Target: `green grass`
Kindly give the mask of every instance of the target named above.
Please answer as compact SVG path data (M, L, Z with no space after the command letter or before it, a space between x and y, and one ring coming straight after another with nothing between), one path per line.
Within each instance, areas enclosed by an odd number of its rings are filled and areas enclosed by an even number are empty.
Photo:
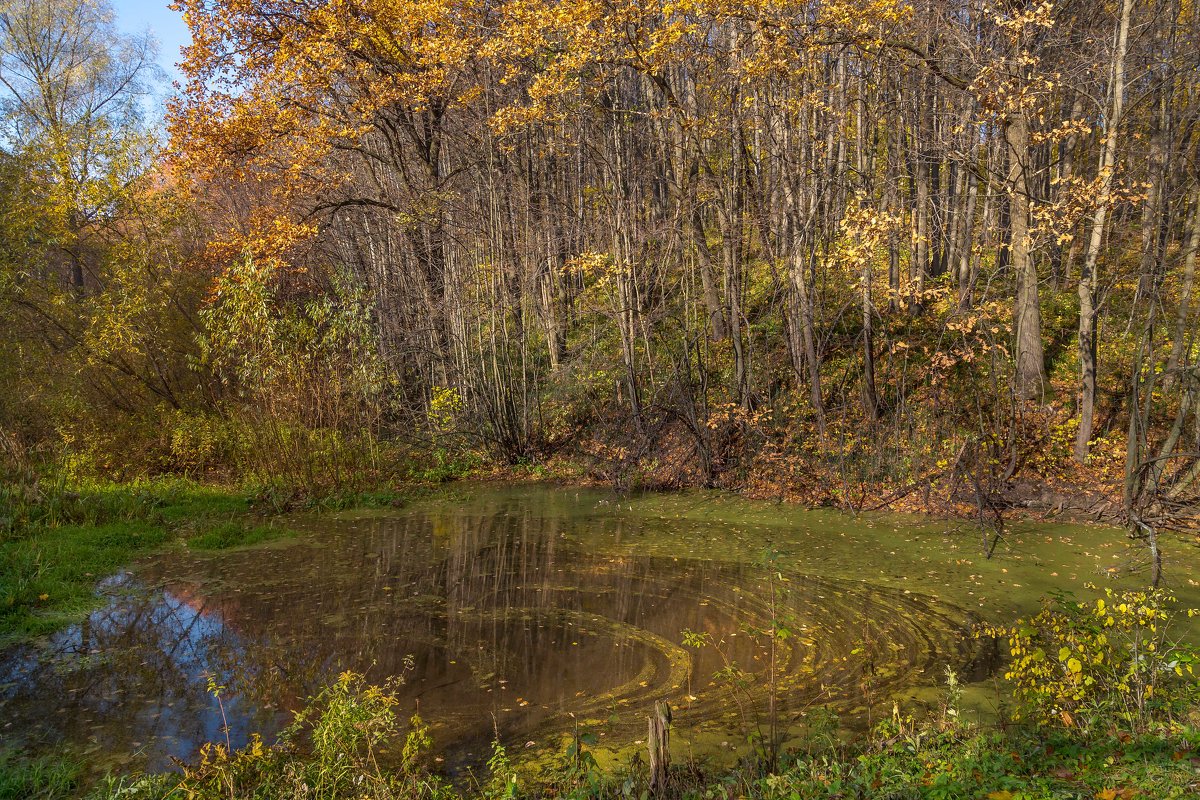
M240 522L231 521L217 524L201 533L187 539L188 547L192 549L211 551L251 546L295 535L295 532L285 528L269 525L247 525Z
M0 538L20 538L32 531L69 525L100 525L112 522L142 520L176 523L191 519L245 514L250 508L248 496L235 490L201 484L178 478L147 480L120 483L96 481L72 483L63 479L45 478L32 483L0 482Z
M0 547L0 641L16 636L35 636L52 632L81 616L96 605L95 585L98 580L113 573L140 553L159 547L170 538L170 532L162 525L142 520L95 525L72 525L40 530L24 538L4 542Z
M1197 741L1195 731L1172 735L1102 736L1087 741L1063 732L1019 726L1006 733L919 729L888 736L878 734L858 752L797 754L777 773L742 782L741 793L749 797L774 798L794 797L815 798L861 797L898 798L993 798L999 800L1116 797L1186 798L1198 796L1200 778L1189 756Z
M712 770L678 756L672 770L670 797L763 800L1077 800L1149 798L1179 800L1200 796L1200 732L1190 725L1170 732L1131 734L1116 730L1088 739L1070 731L1015 725L1004 731L932 724L882 724L870 735L849 743L831 739L787 752L773 771L746 764L727 770ZM65 758L24 759L0 752L0 798L44 800L81 796L93 799L187 797L196 800L248 800L252 798L350 797L371 800L424 797L433 800L515 800L547 797L592 798L646 797L647 771L642 759L608 768L566 751L554 763L528 768L504 755L457 787L420 767L383 766L363 756L362 744L348 739L379 722L381 713L391 720L376 744L396 750L413 731L393 718L390 705L364 709L364 700L377 703L387 695L361 695L342 702L345 728L331 733L330 709L323 709L319 721L326 735L323 754L290 747L251 746L231 754L216 753L192 767L187 778L177 774L110 774L88 789L80 778L80 765Z
M261 527L238 522L252 512L248 496L233 490L196 484L189 481L172 479L118 484L113 483L6 485L0 490L0 643L48 634L77 620L98 604L95 584L143 554L157 550L189 533L209 539L213 547L228 539L244 545L266 539ZM228 533L231 526L239 530L239 537Z
M78 778L80 769L77 764L69 760L50 757L24 758L0 750L0 800L53 800L76 796L80 788Z

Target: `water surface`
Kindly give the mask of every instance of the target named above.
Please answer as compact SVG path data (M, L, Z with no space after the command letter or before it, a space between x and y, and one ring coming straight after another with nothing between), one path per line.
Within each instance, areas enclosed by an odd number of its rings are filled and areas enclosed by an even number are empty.
M741 736L766 706L766 671L773 660L784 727L796 727L815 706L833 706L852 725L889 712L893 700L924 696L952 670L969 681L987 679L996 652L970 637L970 627L979 619L1003 621L1036 608L1040 595L1058 589L1088 594L1084 584L1142 580L1120 576L1142 558L1118 530L1028 523L1008 531L989 561L975 527L880 515L860 517L757 503L715 493L621 497L602 491L530 487L464 487L405 509L289 518L301 537L263 547L203 555L180 549L145 560L100 585L107 605L43 645L18 647L0 657L0 711L5 739L36 750L66 743L109 765L167 769L208 741L245 742L252 731L274 736L308 697L344 669L364 672L374 682L401 675L402 713L417 711L434 725L435 740L451 770L479 763L496 730L509 747L548 746L562 733L580 724L617 746L644 733L645 711L662 698L676 708L677 746L704 752ZM1186 601L1197 606L1195 546L1177 543L1168 551L1167 578ZM732 664L751 676L745 693L733 692L712 676ZM685 648L684 631L706 634L719 647ZM219 704L209 691L209 680L224 687ZM773 645L765 632L783 628Z

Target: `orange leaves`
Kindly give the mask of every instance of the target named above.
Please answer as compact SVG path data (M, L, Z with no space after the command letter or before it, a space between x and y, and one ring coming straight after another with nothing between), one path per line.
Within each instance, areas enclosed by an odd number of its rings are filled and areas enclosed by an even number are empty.
M542 0L514 0L501 6L500 23L494 36L481 46L481 54L503 70L503 83L521 83L527 95L493 112L492 128L501 135L524 125L557 122L580 98L580 90L588 86L597 90L614 68L631 67L652 77L696 54L698 29L688 14L692 3L645 4L629 1L604 4L588 0L549 2Z
M631 0L602 3L591 0L513 0L498 6L496 31L480 46L480 56L502 71L504 84L521 84L527 95L492 111L492 128L501 135L524 125L556 122L591 89L597 92L616 70L632 69L658 86L675 115L694 114L697 110L683 108L680 89L672 85L672 72L685 68L697 84L737 79L745 86L739 101L750 105L757 85L795 84L791 93L774 93L772 102L787 103L790 96L819 95L810 78L820 73L821 54L831 41L877 43L886 30L907 18L911 11L897 0L853 0L816 4L794 0L673 0L653 4Z
M1055 3L1051 0L1044 0L1041 4L1025 8L1019 13L1008 16L998 13L993 20L997 26L1015 40L1026 34L1027 30L1040 28L1047 29L1054 26L1054 17Z
M830 107L824 65L832 48L854 41L874 41L912 13L900 0L839 0L818 4L800 0L507 0L491 4L461 0L177 0L194 36L183 65L188 82L172 105L170 119L174 165L179 173L220 192L239 191L248 197L209 252L223 259L249 251L260 257L280 257L313 234L312 215L338 205L329 195L363 190L389 195L377 208L402 226L438 225L421 205L444 189L446 156L442 125L470 131L462 140L505 147L532 130L552 131L538 148L570 147L570 121L589 111L623 114L620 91L613 92L614 74L643 85L659 104L635 113L665 117L689 138L721 137L769 107L782 123L816 109L829 117L848 113ZM879 246L879 234L897 221L865 216L847 237L846 260L868 259Z
M241 218L232 219L209 246L209 258L228 259L247 252L269 259L280 258L316 232L304 208L351 178L355 164L335 156L345 148L359 148L385 110L399 107L409 114L421 114L435 106L443 106L474 52L475 5L437 0L330 0L326 2L286 0L179 0L194 36L182 66L189 82L169 110L174 169L201 184L217 185L223 191L242 186L250 201Z
M311 126L326 138L354 139L374 114L397 105L419 112L456 102L479 103L485 92L481 83L497 79L501 85L519 85L521 92L506 99L488 95L487 113L498 133L542 121L555 121L592 81L602 81L613 69L630 68L657 81L676 67L753 77L786 77L807 70L818 29L829 39L877 39L885 28L901 23L912 11L896 0L839 0L818 5L792 0L668 0L656 4L627 0L513 0L492 4L445 0L177 0L194 36L183 66L189 81L173 112L173 134L181 152L197 154L187 168L228 167L233 160L285 137L318 139L304 131Z

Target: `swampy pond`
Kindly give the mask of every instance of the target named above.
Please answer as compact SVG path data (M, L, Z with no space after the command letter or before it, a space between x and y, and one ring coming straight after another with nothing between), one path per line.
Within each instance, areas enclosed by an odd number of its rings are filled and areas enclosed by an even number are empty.
M775 661L783 723L798 732L814 707L830 706L852 727L891 712L892 703L931 703L949 668L976 686L972 701L986 712L997 647L969 636L975 620L1006 621L1037 608L1040 596L1057 589L1092 596L1085 584L1135 584L1145 578L1113 576L1144 557L1118 529L1032 522L1013 525L986 560L978 529L969 524L796 509L714 493L620 496L600 490L464 485L401 509L295 516L278 520L301 535L260 547L200 555L180 547L140 562L99 584L106 603L82 623L36 645L22 645L0 655L0 717L5 741L35 751L66 746L105 767L167 769L208 741L225 741L224 718L235 747L257 730L269 739L318 688L345 669L363 672L376 683L401 675L402 714L416 710L433 725L436 746L450 772L481 762L494 732L519 752L556 752L563 734L579 724L614 752L645 735L645 713L658 698L675 708L675 749L717 757L744 738L737 698L712 677L729 662L760 674L772 657L764 632L774 620L792 635L776 641ZM1187 604L1200 606L1200 554L1194 544L1172 541L1166 549L1166 580ZM709 635L720 647L686 648L684 631ZM765 680L750 688L751 702L763 702ZM209 691L209 678L224 687L220 705Z

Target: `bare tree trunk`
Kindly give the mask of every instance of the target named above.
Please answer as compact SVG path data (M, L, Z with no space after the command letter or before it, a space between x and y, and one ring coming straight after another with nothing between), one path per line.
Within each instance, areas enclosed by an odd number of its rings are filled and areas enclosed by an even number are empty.
M1197 183L1193 191L1193 206L1188 239L1185 249L1183 265L1183 273L1171 352L1168 358L1164 378L1164 391L1169 392L1177 379L1176 373L1182 361L1182 355L1188 338L1189 322L1191 315L1191 298L1194 286L1197 253L1200 248L1200 182Z
M819 364L815 343L814 320L811 291L807 274L809 256L798 242L793 251L791 272L792 286L798 307L800 327L800 336L807 376L810 405L816 417L819 434L823 437L826 430L823 399L821 389Z
M974 244L975 213L979 186L975 175L971 173L968 177L968 190L960 223L961 233L957 250L957 261L955 265L958 281L958 304L961 311L971 307L974 284L972 249Z
M716 284L712 253L708 244L702 218L699 209L694 209L691 215L690 226L698 258L703 298L707 312L713 340L718 341L725 339L728 335L728 327L724 311Z
M668 705L661 701L656 703L653 713L649 716L647 745L650 777L649 783L651 793L657 795L664 794L668 788L670 759L669 744L671 713Z
M1005 138L1009 153L1010 256L1016 282L1016 292L1014 314L1016 325L1016 392L1021 399L1031 400L1041 398L1045 388L1044 356L1041 335L1041 320L1038 291L1038 276L1032 256L1029 232L1030 206L1028 178L1029 137L1028 120L1023 110L1017 110L1005 127Z
M869 258L864 260L861 277L863 332L863 395L864 413L867 419L873 420L879 415L879 402L875 375L873 322L874 310L871 295L872 272Z
M1075 459L1082 462L1087 461L1094 424L1094 411L1096 390L1097 348L1096 334L1097 266L1107 219L1112 203L1112 188L1116 159L1119 129L1123 112L1125 85L1125 57L1133 0L1123 0L1118 33L1111 71L1111 86L1112 104L1099 166L1101 184L1099 201L1094 214L1090 237L1078 285L1080 308L1078 336L1081 371L1080 422L1074 448Z

